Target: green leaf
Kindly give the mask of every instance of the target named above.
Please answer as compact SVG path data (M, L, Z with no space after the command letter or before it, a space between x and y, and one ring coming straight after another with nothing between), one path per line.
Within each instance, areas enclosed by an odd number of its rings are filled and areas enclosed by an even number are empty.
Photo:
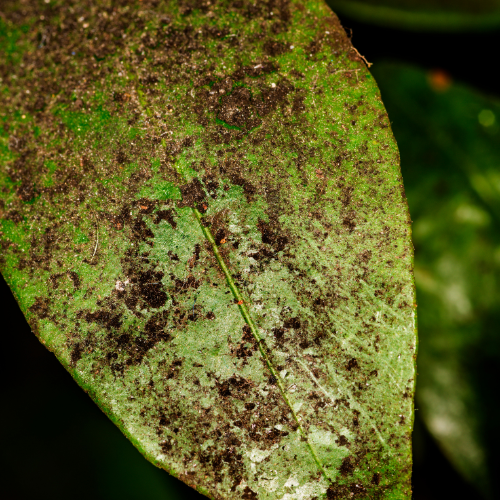
M451 80L444 86L442 76L414 68L390 64L376 64L374 72L380 85L401 151L405 186L414 224L413 238L416 250L415 274L419 303L419 327L421 340L419 350L419 376L417 402L425 423L451 461L461 473L485 493L494 498L495 463L498 445L498 404L493 400L498 387L494 370L500 356L500 343L498 337L500 286L500 178L498 173L500 132L500 103Z
M211 498L338 498L367 495L382 498L409 498L416 340L409 217L399 167L399 156L376 85L327 5L315 2L185 4L143 1L135 6L97 9L91 2L4 9L9 31L33 19L33 29L22 35L23 65L2 73L2 169L0 174L2 221L2 271L35 333L146 458Z
M328 4L337 12L361 21L395 28L419 31L478 31L498 28L500 24L500 0L327 0Z

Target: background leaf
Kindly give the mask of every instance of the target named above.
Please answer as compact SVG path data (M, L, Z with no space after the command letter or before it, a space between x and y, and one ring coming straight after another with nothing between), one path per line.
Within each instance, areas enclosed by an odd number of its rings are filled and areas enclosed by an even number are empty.
M328 4L337 12L366 23L372 23L384 26L421 31L434 31L447 32L494 29L500 25L500 0L345 0L328 0Z
M408 219L398 167L398 156L375 86L335 20L322 5L261 6L262 13L221 7L217 10L174 4L159 19L157 11L99 11L46 7L46 13L19 11L11 19L24 18L28 39L19 76L2 71L6 98L4 137L3 272L38 335L131 440L151 460L211 496L240 497L299 495L303 498L371 494L407 496L415 346ZM17 27L7 18L7 34ZM58 45L50 44L58 32Z
M452 81L447 75L437 71L427 72L401 64L376 64L374 74L381 89L401 151L406 190L414 223L413 239L416 252L415 272L419 305L419 327L420 333L418 406L425 422L452 462L465 477L493 499L498 493L494 475L498 465L496 451L499 441L496 429L500 409L494 395L498 392L494 370L500 355L500 341L498 335L498 319L500 256L500 184L499 179L500 103Z

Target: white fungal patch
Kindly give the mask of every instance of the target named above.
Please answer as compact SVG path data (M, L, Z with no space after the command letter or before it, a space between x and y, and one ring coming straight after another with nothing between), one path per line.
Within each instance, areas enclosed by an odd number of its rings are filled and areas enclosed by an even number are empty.
M273 450L277 449L279 445L278 444L274 444L270 449L266 450L261 450L257 448L254 449L246 452L247 455L252 462L257 463L261 462L270 455L273 451Z
M327 488L327 484L323 478L319 481L311 482L298 486L299 484L292 475L288 480L286 484L288 487L289 483L292 488L296 488L294 492L287 493L283 496L282 496L280 500L308 500L316 497L323 496Z
M249 457L252 462L258 463L262 461L270 455L272 450L265 450L255 449L247 453Z
M299 482L294 476L290 476L290 477L287 481L284 486L287 487L292 487L299 486L300 483Z
M130 282L128 279L124 281L118 280L117 280L115 284L115 288L116 290L121 292L125 291L126 287Z

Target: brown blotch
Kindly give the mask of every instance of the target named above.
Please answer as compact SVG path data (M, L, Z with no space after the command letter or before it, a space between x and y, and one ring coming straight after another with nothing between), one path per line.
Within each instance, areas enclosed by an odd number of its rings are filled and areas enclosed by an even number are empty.
M218 114L218 118L229 125L242 129L249 130L256 127L261 124L261 120L257 115L252 104L252 98L250 90L244 87L236 87L231 93L230 95L222 97L220 108Z
M83 344L79 342L75 344L71 353L71 358L70 363L73 368L76 364L82 357L84 350Z
M124 151L120 150L117 155L116 158L117 164L118 162L121 166L122 165L127 162L128 158ZM124 95L122 93L119 93L115 94L115 100L118 100L119 102L123 102L123 99L120 98Z
M357 360L355 358L351 358L347 363L346 365L346 369L349 371L351 371L353 369L358 369L359 367Z
M29 308L29 311L34 314L40 319L44 319L48 317L49 313L49 307L48 302L47 300L40 297L37 297L34 304Z
M342 225L352 233L356 227L355 214L351 212L345 216L342 222Z
M340 467L340 471L342 476L345 477L349 475L352 475L355 469L356 465L352 457L349 456L344 458L342 462Z
M284 53L290 50L288 45L282 42L274 40L268 40L264 45L264 52L270 56L275 57Z
M155 200L151 200L144 198L143 198L137 201L137 207L138 207L141 214L148 214L152 213L156 205L156 201Z
M151 238L154 238L154 234L147 226L147 225L143 219L139 215L136 219L132 228L133 233L136 239L146 241Z
M262 242L270 245L274 247L276 251L282 251L286 246L288 242L288 238L286 236L279 234L277 229L271 223L267 223L259 219L257 226L262 235Z
M205 199L205 193L202 185L199 179L195 177L191 182L180 187L181 194L182 196L182 200L177 202L177 207L187 207L196 208L197 204L202 203Z
M174 218L177 215L174 209L168 209L166 210L160 210L155 214L156 216L155 224L158 224L163 220L167 221L171 226L173 229L177 229L177 224Z
M247 486L246 486L241 497L244 500L257 500L258 496L256 493Z
M69 277L73 283L73 286L75 290L76 290L80 289L81 283L81 281L77 273L73 271L69 271L68 274Z
M220 396L225 397L232 397L245 400L249 394L250 389L252 388L252 384L246 380L238 376L234 376L225 381L221 383L217 382L216 383Z
M300 319L298 317L294 317L286 320L283 325L285 329L286 328L300 329L301 325Z
M344 446L349 447L350 445L349 441L348 440L344 435L340 435L339 437L336 441L339 446Z
M89 323L96 323L104 327L109 331L120 328L122 324L121 317L121 313L113 314L106 310L100 310L93 313L89 312L85 314L85 320Z
M153 308L158 308L166 304L167 299L167 295L163 290L162 279L164 275L163 272L150 270L139 273L137 278L132 282L138 285L138 293L149 306Z
M17 188L16 193L20 200L24 202L27 202L31 200L35 197L35 191L33 183L28 181L25 181Z
M368 263L372 256L372 252L370 250L366 250L364 251L358 255L359 260L365 263Z
M4 216L5 220L10 220L16 224L19 223L23 221L23 217L21 213L16 210L9 210Z

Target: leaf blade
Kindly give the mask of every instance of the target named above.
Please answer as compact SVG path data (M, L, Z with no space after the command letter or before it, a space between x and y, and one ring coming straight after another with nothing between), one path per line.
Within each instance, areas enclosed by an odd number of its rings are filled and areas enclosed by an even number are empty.
M160 30L157 20L149 20L167 49L168 61L184 75L180 83L168 80L161 93L149 88L161 79L153 74L126 82L116 57L103 65L111 75L104 92L81 94L90 103L80 112L63 102L55 114L67 128L65 161L74 165L30 202L42 178L58 170L36 169L6 196L29 221L3 233L25 247L30 257L22 258L14 247L3 270L40 335L78 381L149 459L211 497L335 496L379 491L387 497L408 495L412 402L403 393L412 394L415 344L408 217L398 166L398 156L377 90L339 26L322 5L297 3L279 15L286 28L277 40L255 41L249 37L261 29L256 21L249 29L241 12L231 11L247 34L250 65L240 61L229 43L213 80L195 84L183 64L191 71L207 57L192 35L196 19L213 22L210 12L191 21L172 4L166 11L176 19ZM153 72L156 49L143 25L131 40L147 40L130 55L129 61ZM59 133L48 124L46 135L39 140L49 152ZM223 28L201 26L213 58L219 47L207 40ZM398 424L397 447L389 444ZM66 239L73 230L86 236ZM75 199L77 211L69 210L69 201ZM42 236L27 239L42 227ZM46 288L38 274L48 278ZM185 60L176 63L178 51Z

